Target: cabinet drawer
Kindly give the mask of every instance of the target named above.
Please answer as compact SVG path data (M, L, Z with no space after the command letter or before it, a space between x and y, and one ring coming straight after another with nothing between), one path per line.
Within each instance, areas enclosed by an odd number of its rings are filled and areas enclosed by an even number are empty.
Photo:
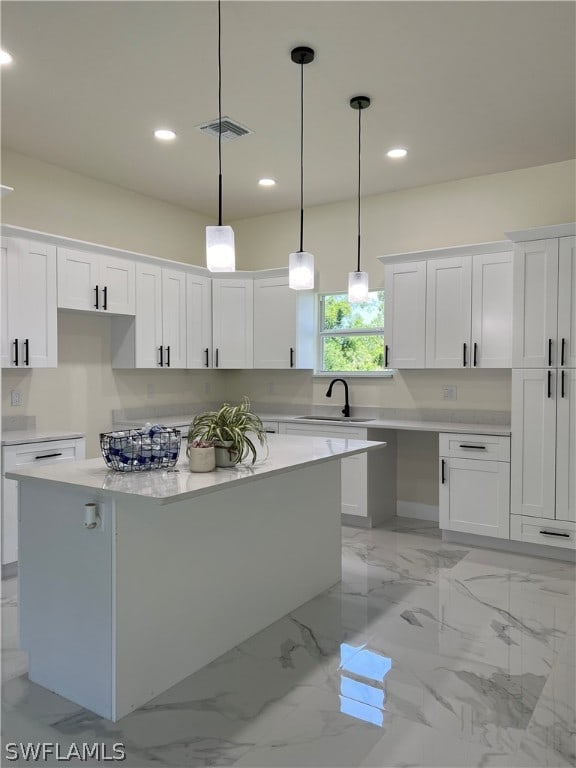
M265 430L268 433L278 433L279 429L279 425L278 422L272 421L267 421L263 420L262 422Z
M511 521L510 538L515 540L571 549L576 549L576 523L550 520L545 518L538 518L529 516L511 515Z
M440 433L440 456L450 458L470 458L482 460L501 461L510 462L510 438L506 436L478 435L471 434Z
M83 459L85 455L85 439L73 439L71 440L60 440L30 443L8 446L3 447L3 472L31 464L40 465L44 463L55 463L74 460Z

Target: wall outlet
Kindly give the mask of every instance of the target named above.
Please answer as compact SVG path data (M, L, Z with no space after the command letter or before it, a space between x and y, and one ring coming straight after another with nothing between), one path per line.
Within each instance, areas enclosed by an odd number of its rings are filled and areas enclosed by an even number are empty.
M22 394L20 391L16 390L11 390L11 406L21 406L23 405L23 401Z
M444 385L442 388L442 400L457 400L457 386L453 385Z
M149 399L153 399L155 393L153 384L149 383L146 387L146 398Z

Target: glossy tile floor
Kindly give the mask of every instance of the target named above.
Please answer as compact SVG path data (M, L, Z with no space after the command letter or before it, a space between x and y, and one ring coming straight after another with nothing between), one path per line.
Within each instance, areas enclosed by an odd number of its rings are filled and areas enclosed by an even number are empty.
M443 543L436 528L428 523L400 519L385 528L368 531L343 529L343 581L114 725L27 681L25 655L16 648L17 589L15 580L3 582L3 741L57 741L64 751L71 743L122 742L128 752L124 765L139 766L412 766L510 766L521 767L576 766L576 726L575 565Z

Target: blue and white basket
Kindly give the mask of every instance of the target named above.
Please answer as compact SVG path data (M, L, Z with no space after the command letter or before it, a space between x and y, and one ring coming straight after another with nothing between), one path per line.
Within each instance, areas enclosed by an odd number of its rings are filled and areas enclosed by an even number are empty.
M157 469L163 469L175 466L179 456L181 441L181 431L160 425L147 426L143 429L118 431L100 434L100 445L103 457L108 467L120 472L146 471Z

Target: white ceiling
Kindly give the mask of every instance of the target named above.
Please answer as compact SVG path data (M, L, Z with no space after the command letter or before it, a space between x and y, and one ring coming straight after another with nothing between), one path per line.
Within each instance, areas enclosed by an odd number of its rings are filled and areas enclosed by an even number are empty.
M356 145L357 113L347 105L351 96L365 93L373 99L371 108L363 114L363 195L566 160L575 156L575 4L571 2L296 2L247 2L233 0L223 3L223 111L256 132L223 147L225 220L296 208L299 202L299 69L288 56L293 46L306 43L317 50L316 60L305 68L306 112L306 205L350 199L356 195ZM194 127L217 116L216 2L151 2L2 2L2 6L2 47L10 51L15 61L2 77L2 137L5 147L78 172L211 215L216 215L217 142ZM175 144L162 144L151 138L154 128L170 126L179 134ZM405 161L391 161L384 156L388 148L400 145L410 149ZM264 190L255 184L260 176L273 176L278 187Z

